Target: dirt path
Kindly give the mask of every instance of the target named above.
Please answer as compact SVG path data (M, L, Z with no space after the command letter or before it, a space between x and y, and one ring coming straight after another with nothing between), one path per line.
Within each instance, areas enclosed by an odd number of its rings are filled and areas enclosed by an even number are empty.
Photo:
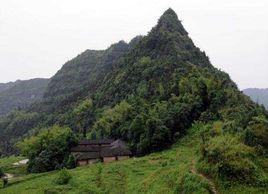
M23 165L28 164L26 163L30 160L28 159L25 159L21 160L12 164L15 166Z
M210 192L213 194L218 194L218 192L216 188L216 186L212 179L201 173L197 172L195 165L195 160L192 160L191 171L192 173L197 175L208 181L210 189Z

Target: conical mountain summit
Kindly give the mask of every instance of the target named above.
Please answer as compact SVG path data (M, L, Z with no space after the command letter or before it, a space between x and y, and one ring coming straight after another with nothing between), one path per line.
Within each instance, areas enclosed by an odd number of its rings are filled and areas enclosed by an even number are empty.
M158 21L157 25L149 32L147 36L145 36L139 49L143 51L136 51L141 53L142 55L146 54L153 58L158 57L163 57L166 55L171 56L178 61L179 60L183 61L187 61L193 64L205 67L210 67L211 65L208 58L205 53L201 51L198 47L196 47L191 39L188 35L187 31L184 28L176 13L170 8L165 11Z
M178 18L177 13L176 15L175 11L170 8L169 9L165 11L158 21L158 23L156 27L155 27L157 30L162 29L172 32L179 32L181 36L182 35L188 35L187 31L186 31L181 23L181 22Z

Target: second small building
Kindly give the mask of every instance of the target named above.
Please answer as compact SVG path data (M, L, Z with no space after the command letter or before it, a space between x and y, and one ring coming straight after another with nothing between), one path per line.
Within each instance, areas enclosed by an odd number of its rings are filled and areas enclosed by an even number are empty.
M71 148L71 153L75 156L77 165L80 166L94 163L98 161L105 162L111 162L113 161L126 159L130 157L131 156L131 152L128 148L124 142L118 139L118 140L107 139L91 140L83 139L85 140L80 141L76 147Z

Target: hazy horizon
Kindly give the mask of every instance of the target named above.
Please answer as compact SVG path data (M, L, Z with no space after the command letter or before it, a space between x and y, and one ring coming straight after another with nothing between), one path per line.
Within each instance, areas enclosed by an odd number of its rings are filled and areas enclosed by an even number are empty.
M0 10L0 83L18 80L23 80L35 78L49 78L55 74L65 62L73 58L87 49L104 49L113 43L123 40L127 42L137 35L146 35L155 24L164 11L170 7L177 13L185 28L196 45L208 55L213 65L228 73L241 89L248 88L268 88L268 27L265 23L268 16L268 2L264 0L253 2L249 0L238 0L234 2L230 0L220 1L206 0L202 1L194 0L187 1L169 0L162 2L151 0L145 2L140 0L126 2L122 0L116 0L112 2L106 2L102 0L91 2L82 0L74 1L52 0L44 1L30 0L26 2L12 0L2 2Z

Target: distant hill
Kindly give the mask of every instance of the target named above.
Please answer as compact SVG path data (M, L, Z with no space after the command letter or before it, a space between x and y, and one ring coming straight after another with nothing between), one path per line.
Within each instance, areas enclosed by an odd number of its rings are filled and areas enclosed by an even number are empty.
M255 88L247 88L249 89L245 89L244 88L243 93L249 96L253 101L258 103L259 104L263 104L268 111L268 88L263 89Z
M26 80L23 81L19 80L15 82L10 82L5 84L1 83L0 86L0 115L3 115L11 111L12 109L17 108L25 108L29 106L32 102L36 102L37 100L41 99L46 88L48 83L49 79L45 79L37 78L36 79Z
M16 84L17 83L21 81L19 79L18 81L5 83L0 83L0 93L10 88Z

